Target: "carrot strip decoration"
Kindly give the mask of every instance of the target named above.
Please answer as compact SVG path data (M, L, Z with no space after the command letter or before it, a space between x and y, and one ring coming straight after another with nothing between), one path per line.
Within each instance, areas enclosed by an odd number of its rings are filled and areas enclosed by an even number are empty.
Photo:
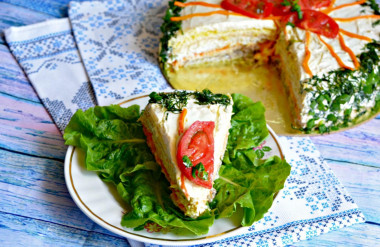
M185 107L181 112L179 118L179 123L178 134L180 135L185 132L184 131L185 118L187 114L187 110Z
M221 8L221 6L217 4L213 4L209 3L196 1L192 2L184 3L177 1L175 1L174 4L176 6L184 8L184 7L191 6L201 6L213 8Z
M348 53L352 60L356 70L357 69L360 67L360 63L359 63L357 58L352 50L348 47L347 47L343 38L342 34L339 33L338 36L339 34L339 41L342 49Z
M333 11L343 8L351 6L353 6L365 3L368 0L361 0L359 1L345 4L335 7L329 6L328 8L321 11L322 12L326 14L328 14L332 12Z
M380 19L380 15L364 15L362 16L358 16L346 18L332 18L336 21L344 22L348 22L360 19L368 19L366 18L371 19L369 18L376 19Z
M305 50L305 56L302 64L304 69L309 76L312 77L313 75L310 69L308 64L311 54L309 49L310 37L310 32L306 31L306 35Z
M187 197L189 196L187 190L187 189L185 185L185 177L183 173L181 173L181 188L183 191L186 197Z
M229 15L243 16L243 15L236 13L230 12L226 10L220 10L216 11L206 12L200 13L196 13L182 16L176 17L171 17L171 21L181 21L192 18L196 17L200 17L209 16L216 14Z
M363 40L370 42L372 41L372 39L368 37L364 36L354 33L346 31L347 30L340 29L340 32L345 35L349 37Z
M320 36L319 34L318 36L319 40L327 47L331 54L336 60L339 65L340 66L346 69L353 70L354 70L354 69L348 66L346 66L338 55L339 54L336 54L332 46L325 42Z

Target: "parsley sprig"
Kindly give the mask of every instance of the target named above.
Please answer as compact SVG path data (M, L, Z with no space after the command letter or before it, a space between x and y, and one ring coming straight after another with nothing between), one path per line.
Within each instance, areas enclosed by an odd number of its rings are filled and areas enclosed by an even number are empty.
M180 113L185 106L186 106L188 102L189 96L194 96L196 103L200 105L213 104L220 104L226 106L231 104L231 100L229 96L222 94L213 94L209 89L204 89L203 91L199 92L176 91L172 93L161 93L153 92L149 95L150 99L149 98L149 103L155 103L162 104L169 112Z
M291 11L293 12L297 12L299 20L300 18L300 21L303 17L303 14L301 8L302 7L298 4L298 0L284 0L281 4L281 5L286 6L291 6Z
M198 163L198 164L194 166L190 159L186 154L182 159L183 163L186 166L184 167L191 168L192 170L192 177L194 178L198 177L199 178L206 181L208 180L209 175L204 166L202 163Z

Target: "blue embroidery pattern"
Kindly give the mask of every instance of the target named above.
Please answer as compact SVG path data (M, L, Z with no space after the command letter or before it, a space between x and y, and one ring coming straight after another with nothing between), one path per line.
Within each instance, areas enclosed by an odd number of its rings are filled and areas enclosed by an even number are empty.
M50 114L54 120L58 128L62 131L63 131L67 124L70 120L73 114L73 112L69 109L67 109L63 101L53 100L48 99L50 98L43 98L41 99L44 105L49 111Z
M64 31L37 36L31 39L27 39L7 42L11 51L25 71L27 75L56 124L59 129L63 132L71 117L77 109L81 109L85 110L92 106L96 105L94 94L92 87L88 81L83 81L87 78L71 30L64 30ZM42 30L36 30L37 33Z
M21 42L10 42L9 45L12 52L18 59L19 63L30 60L37 59L54 56L54 55L70 51L76 50L76 46L72 35L70 30L62 32L55 33L30 40L26 40Z
M83 82L81 86L75 95L71 102L77 105L78 109L86 110L96 105L96 100L94 95L95 95L91 85L87 82Z
M160 27L166 7L165 1L110 1L94 3L90 2L78 3L72 2L69 14L77 43L87 71L95 91L98 102L103 105L112 103L116 99L154 90L163 90L169 87L158 66L158 54Z

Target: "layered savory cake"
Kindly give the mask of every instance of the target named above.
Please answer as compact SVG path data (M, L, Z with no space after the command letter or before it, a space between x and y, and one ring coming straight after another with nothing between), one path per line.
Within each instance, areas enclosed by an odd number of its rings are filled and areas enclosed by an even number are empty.
M174 203L188 216L195 218L208 209L208 202L211 202L215 195L215 190L212 186L214 180L218 177L218 173L225 151L231 125L232 105L231 96L219 94L213 94L205 89L203 92L191 92L179 91L171 93L151 93L149 102L140 119L144 129L148 144L163 172L170 183L170 187L172 191L171 197Z
M215 0L195 1L171 1L162 27L163 35L161 40L160 61L164 74L173 73L187 66L217 64L249 57L253 58L258 62L269 61L277 67L291 106L295 127L307 132L313 131L326 132L350 125L378 112L380 107L380 59L380 23L379 8L374 0L324 0L320 1L302 0L256 0Z

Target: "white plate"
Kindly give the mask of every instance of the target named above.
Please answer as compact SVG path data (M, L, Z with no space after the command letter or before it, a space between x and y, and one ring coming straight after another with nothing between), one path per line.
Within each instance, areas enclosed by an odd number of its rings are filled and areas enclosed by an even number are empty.
M208 234L200 236L179 236L172 233L153 232L146 229L139 231L135 231L130 228L125 228L121 226L121 218L126 209L125 205L114 187L102 181L95 172L85 170L84 157L84 152L77 148L70 146L65 157L65 178L68 189L74 201L77 205L88 217L101 226L121 236L143 242L161 245L187 245L202 244L241 234L246 232L248 227L240 227L237 219L232 217L227 219L219 219L215 221ZM273 149L265 155L268 157L274 155L284 158L277 136L269 126L268 127L270 134L265 142L265 146L269 146ZM140 105L141 109L144 109L149 99L148 95L141 95L116 103L123 107L127 107L134 104Z

